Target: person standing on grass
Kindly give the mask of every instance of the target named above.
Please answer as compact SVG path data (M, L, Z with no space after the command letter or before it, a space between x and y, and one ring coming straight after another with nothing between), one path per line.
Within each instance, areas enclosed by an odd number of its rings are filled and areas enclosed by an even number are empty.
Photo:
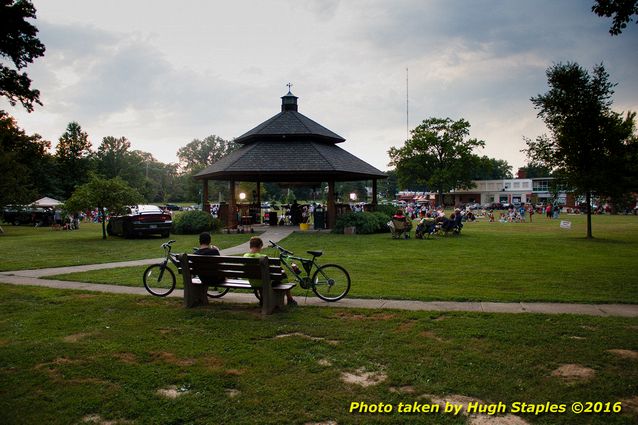
M242 256L245 257L254 258L258 257L262 257L266 256L261 251L263 247L263 242L261 238L257 237L251 237L249 241L249 245L250 251ZM290 289L286 290L287 306L297 306L298 304L293 298ZM251 279L250 282L251 286L259 290L260 294L261 294L260 299L263 299L263 294L260 280Z
M529 222L532 223L532 218L534 214L534 206L532 205L530 205L528 211L529 218Z

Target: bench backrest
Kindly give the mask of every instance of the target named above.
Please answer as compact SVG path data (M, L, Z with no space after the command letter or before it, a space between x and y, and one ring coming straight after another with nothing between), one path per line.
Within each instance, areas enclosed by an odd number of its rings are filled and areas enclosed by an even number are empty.
M209 278L217 280L230 279L262 279L262 270L260 262L262 258L267 258L270 281L280 282L286 279L286 275L278 258L256 257L213 256L192 254L187 254L189 270L191 275L205 276Z

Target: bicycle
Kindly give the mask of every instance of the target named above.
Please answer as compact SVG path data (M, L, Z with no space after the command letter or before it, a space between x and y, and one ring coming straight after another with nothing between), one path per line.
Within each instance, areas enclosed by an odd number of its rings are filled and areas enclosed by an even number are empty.
M151 265L144 271L143 278L143 282L144 286L148 292L155 296L164 297L172 293L176 286L176 277L174 272L168 265L169 261L175 266L181 275L181 265L177 254L171 253L172 248L172 244L176 242L175 240L170 240L161 245L165 252L165 258L163 262ZM224 288L209 286L207 294L210 298L218 298L224 296L231 288Z
M306 289L310 289L321 299L325 301L332 302L338 301L346 296L350 289L351 281L350 277L346 269L341 266L334 264L319 265L315 259L322 255L324 251L307 251L308 254L312 255L312 259L295 256L293 252L289 251L272 241L269 241L271 247L276 248L279 252L279 258L283 266L295 277L301 288ZM305 276L299 267L294 261L298 261L301 263ZM313 269L316 269L313 274Z

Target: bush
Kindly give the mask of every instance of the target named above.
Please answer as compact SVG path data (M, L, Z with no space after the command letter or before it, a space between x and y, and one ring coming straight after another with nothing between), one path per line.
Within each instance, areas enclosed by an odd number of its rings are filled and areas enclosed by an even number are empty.
M377 205L376 210L376 212L380 212L385 214L388 218L388 220L396 213L399 208L399 207L394 206L390 205Z
M173 218L172 232L176 234L198 234L205 231L210 231L217 232L221 227L221 222L217 219L213 218L209 213L202 211L188 211L182 213L176 214Z
M341 216L337 219L333 233L343 233L345 227L355 227L358 234L367 234L388 232L387 222L389 221L391 217L382 212L352 212Z

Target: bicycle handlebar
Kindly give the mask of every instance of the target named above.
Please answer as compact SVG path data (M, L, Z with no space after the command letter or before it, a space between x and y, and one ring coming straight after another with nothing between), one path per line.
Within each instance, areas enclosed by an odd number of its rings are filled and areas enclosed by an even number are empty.
M271 243L271 247L278 249L282 254L290 255L294 255L293 252L289 251L270 240L269 241L270 245Z
M161 247L164 248L170 247L170 246L177 241L174 240L169 240L169 241L162 244Z

